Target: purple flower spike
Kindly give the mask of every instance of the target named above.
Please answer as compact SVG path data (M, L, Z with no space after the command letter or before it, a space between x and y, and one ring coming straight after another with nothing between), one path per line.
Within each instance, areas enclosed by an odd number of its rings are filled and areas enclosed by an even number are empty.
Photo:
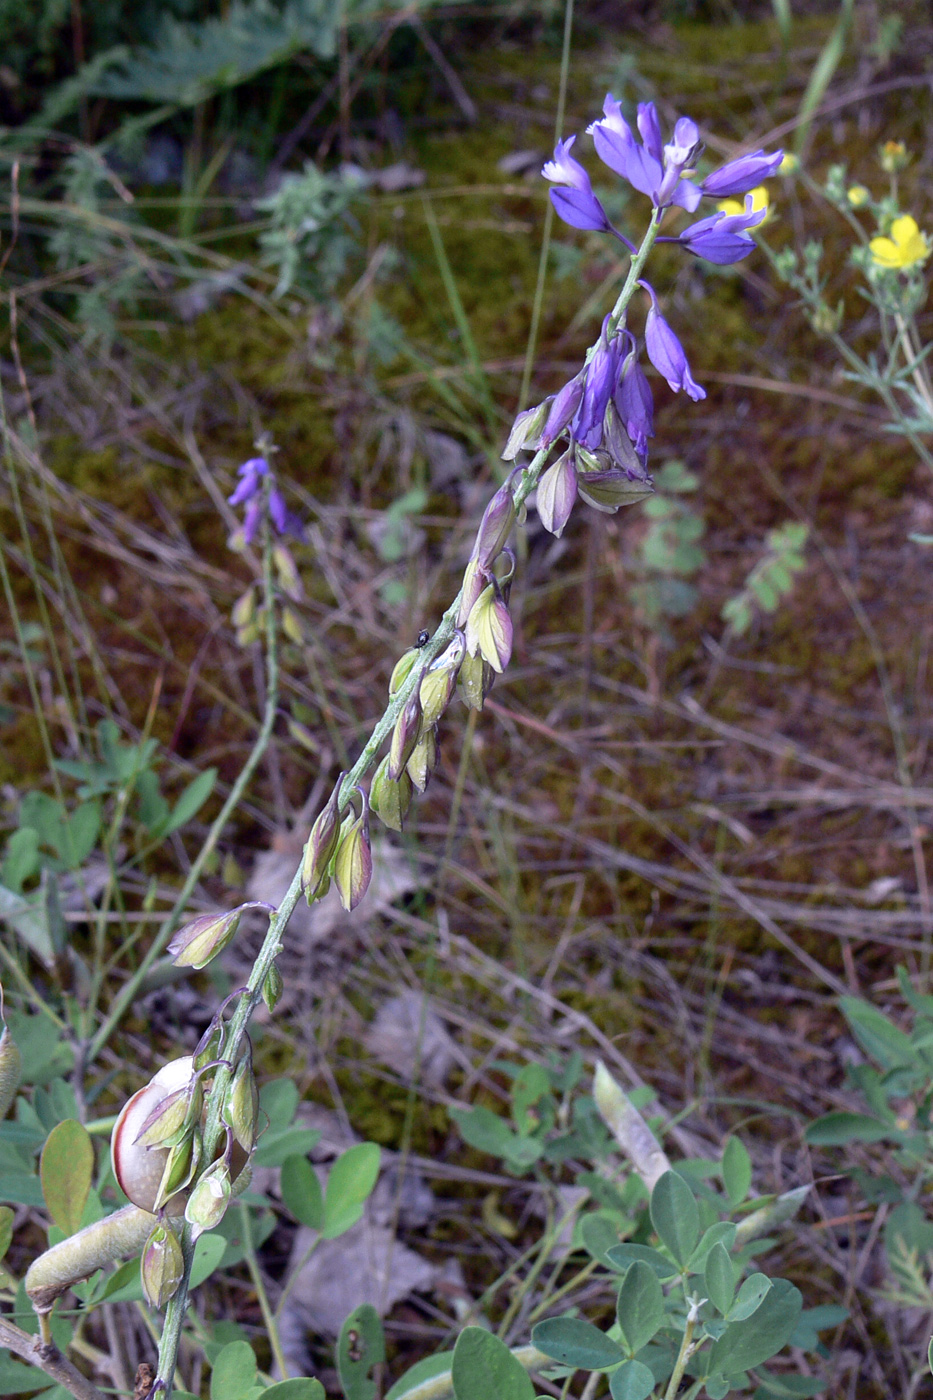
M613 228L600 202L594 194L586 170L568 153L576 138L572 136L565 141L558 141L553 158L542 167L542 176L563 187L551 190L551 199L556 211L564 222L577 229L609 232Z
M749 192L774 174L783 160L783 149L770 154L761 150L729 162L702 181L702 193L713 198L720 198Z
M277 487L273 487L269 496L269 513L276 530L281 534L285 533L288 524L289 512L283 496Z
M757 225L766 217L767 209L762 209L754 213L751 209L751 197L746 197L746 212L736 215L716 214L692 224L681 233L678 240L692 252L715 264L726 265L733 264L748 255L755 247L754 241L747 235L746 230Z
M669 148L662 148L659 123L652 103L639 106L638 126L645 141L644 147L638 143L621 112L620 103L609 94L604 103L604 118L591 124L588 130L593 136L597 153L602 161L660 207L673 203L693 213L701 198L700 188L679 177L683 164L672 163L667 152L675 152L677 157L692 154L693 147L683 152L678 138ZM689 137L695 126L689 119L681 119L681 136Z
M248 503L244 518L243 533L244 540L248 544L252 544L256 536L262 516L262 510L261 499L255 495Z
M643 141L644 146L649 153L659 164L663 163L664 156L662 136L656 108L653 102L638 104L637 115L637 125Z
M646 282L640 282L641 286L647 290L651 298L651 305L648 312L645 331L646 347L650 361L664 378L675 393L684 389L690 398L697 401L706 397L706 391L694 381L682 345L673 330L658 309L655 293Z
M261 478L267 474L269 470L267 461L261 457L250 459L238 468L238 475L241 479L234 491L228 498L228 502L232 505L239 505L249 500L259 492L261 483Z

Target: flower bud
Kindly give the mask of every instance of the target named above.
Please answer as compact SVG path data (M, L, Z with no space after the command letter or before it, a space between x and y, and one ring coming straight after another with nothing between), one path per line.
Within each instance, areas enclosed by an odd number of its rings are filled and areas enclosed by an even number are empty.
M436 766L438 754L436 738L437 729L436 725L426 726L409 760L406 770L411 782L423 793Z
M20 1051L10 1034L5 1024L0 1039L0 1121L5 1117L15 1097L22 1075L22 1057Z
M393 730L388 758L387 774L394 782L400 777L420 735L422 726L422 718L421 703L417 692L414 692L398 716Z
M905 145L902 141L888 140L879 147L878 154L879 163L884 171L889 174L896 174L903 170L909 162L910 156Z
M111 1158L114 1176L120 1188L132 1203L147 1211L155 1211L171 1149L163 1146L146 1146L136 1141L152 1118L171 1096L191 1085L194 1074L193 1057L187 1056L167 1064L148 1084L129 1099L116 1120L111 1140ZM167 1200L164 1196L161 1203L172 1214L181 1213L182 1200Z
M273 963L263 982L262 991L263 1000L270 1013L274 1011L276 1005L280 999L284 988L284 982L280 971L277 965Z
M469 655L474 656L478 653L500 674L508 663L512 651L513 629L507 605L499 594L495 585L491 584L483 592L471 611L466 623L465 636L466 647Z
M419 691L423 720L426 725L436 723L447 708L456 686L458 673L465 649L464 635L458 633L443 654L435 659L422 678Z
M407 772L403 772L396 781L388 776L388 756L382 760L375 773L370 788L370 806L384 824L392 830L401 831L410 805L412 794L412 784Z
M503 460L513 461L520 450L536 450L539 445L541 433L550 411L551 399L549 398L538 405L524 410L516 416L505 448L501 455Z
M404 683L420 656L420 650L416 648L409 648L402 655L395 664L389 683L389 692L390 698L395 695Z
M536 498L536 503L539 516L546 529L560 537L568 521L577 496L577 476L573 461L572 451L567 451L547 469L538 482Z
M166 1224L159 1222L152 1231L144 1247L141 1262L141 1281L144 1294L150 1306L162 1309L175 1294L183 1276L183 1258L180 1244L173 1230Z
M302 600L303 590L300 577L291 552L287 547L281 544L274 544L272 551L272 557L280 589L291 599L297 602Z
M484 513L476 538L471 556L483 569L489 569L507 542L515 521L516 511L510 484L512 478L510 474L509 480L498 489L489 502Z
M254 621L256 613L256 599L254 587L250 586L241 596L234 605L231 614L231 619L235 627L239 630L248 626Z
M226 1092L222 1115L223 1120L233 1133L235 1139L247 1153L251 1152L255 1142L259 1111L259 1099L251 1062L251 1054L246 1054L238 1063Z
M193 1238L219 1225L231 1199L232 1191L229 1167L222 1158L206 1171L199 1179L193 1188L185 1209L185 1218L193 1228Z
M274 907L262 901L250 901L222 914L207 914L200 916L176 932L168 945L168 951L173 955L176 966L186 966L198 969L203 968L228 946L235 936L242 913L247 909L260 908L271 911Z
M462 698L469 708L481 711L486 697L492 687L495 673L481 655L471 656L467 654L464 658L459 675L459 681Z
M372 876L372 856L368 825L368 809L365 804L361 815L347 825L340 838L334 861L334 880L342 906L349 912L355 909L365 895Z
M302 881L309 904L320 892L320 888L327 874L327 868L336 850L340 834L339 795L343 775L341 774L328 802L313 824L304 852L302 870Z
M551 402L548 416L540 440L540 446L549 445L564 431L574 417L583 396L586 376L582 370L576 377L564 385Z
M202 1152L201 1134L195 1130L168 1150L163 1173L153 1207L154 1211L159 1212L174 1198L177 1202L177 1211L171 1213L180 1213L187 1194L186 1190L197 1171Z
M465 569L462 587L462 594L456 624L458 628L463 628L473 606L487 584L488 580L487 573L475 558L471 558Z

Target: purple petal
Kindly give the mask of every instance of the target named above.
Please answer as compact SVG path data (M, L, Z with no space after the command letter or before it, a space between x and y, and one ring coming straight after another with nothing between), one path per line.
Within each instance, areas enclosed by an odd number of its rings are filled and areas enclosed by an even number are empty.
M251 499L260 491L260 482L257 476L244 476L231 495L227 499L229 504L237 506Z
M598 447L602 440L604 419L608 403L617 385L619 376L619 356L620 344L617 338L610 342L606 342L607 316L598 346L587 368L583 398L573 423L573 437L591 450Z
M600 202L593 193L575 189L569 189L561 187L550 190L550 196L555 209L560 218L570 226L583 230L610 231L611 225Z
M770 154L760 150L727 163L703 180L702 189L705 195L717 198L746 193L774 174L783 159L783 150Z
M656 108L653 102L638 104L637 115L637 123L645 148L649 153L659 164L663 164L663 149L661 131Z
M556 145L553 159L546 162L542 169L543 177L555 183L569 186L584 191L590 191L590 180L583 166L568 153L577 138L573 135L564 141L559 140Z
M244 519L243 533L246 543L252 544L258 530L262 514L262 507L261 500L254 496L248 504Z
M553 400L541 439L541 447L550 445L566 428L575 414L583 395L584 387L584 376L582 372L562 387Z
M706 397L706 391L694 381L682 345L670 325L660 313L652 292L652 303L647 316L645 332L646 348L652 364L666 380L674 393L684 389L694 402Z
M269 496L269 510L271 518L279 534L285 533L289 512L284 499L277 487L273 487Z
M597 154L604 164L630 183L639 192L652 198L661 181L663 172L661 164L651 156L649 152L636 143L630 131L626 128L627 136L601 123L594 123L591 128Z

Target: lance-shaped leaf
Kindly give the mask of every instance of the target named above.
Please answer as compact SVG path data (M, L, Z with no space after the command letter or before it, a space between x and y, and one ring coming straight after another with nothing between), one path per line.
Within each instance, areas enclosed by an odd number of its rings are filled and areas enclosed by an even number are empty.
M302 884L309 903L314 899L326 877L329 864L337 848L340 835L339 795L343 774L341 774L326 805L313 823L304 852L302 867Z
M540 479L537 487L536 502L539 517L547 530L560 537L569 519L577 497L577 475L571 451L567 451L550 466Z
M372 856L366 808L363 812L346 827L340 839L334 860L333 875L339 898L345 910L352 911L364 897L372 876Z
M411 782L420 792L424 792L436 766L438 754L436 735L438 726L432 725L425 728L409 760L406 770Z
M507 605L497 592L495 585L490 584L482 593L474 605L466 622L465 638L468 655L473 656L480 655L498 674L503 672L511 656L513 636L513 629Z
M412 783L407 771L402 773L397 780L391 779L388 774L389 758L385 757L375 772L370 788L370 806L383 823L392 830L401 831L411 802L412 794Z
M143 1291L150 1306L161 1309L175 1295L183 1274L183 1259L180 1244L172 1229L167 1224L159 1223L152 1231L144 1247L141 1262L141 1282Z
M402 774L420 736L422 725L421 703L416 691L406 703L397 717L393 730L388 758L387 776L396 782Z

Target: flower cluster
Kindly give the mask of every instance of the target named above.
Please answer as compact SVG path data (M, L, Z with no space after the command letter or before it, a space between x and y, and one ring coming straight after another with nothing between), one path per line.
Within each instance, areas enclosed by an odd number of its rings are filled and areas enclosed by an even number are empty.
M639 363L637 339L626 327L624 309L609 314L583 369L553 397L518 416L503 457L513 461L520 451L547 448L566 434L567 450L541 475L536 504L545 527L560 536L578 495L598 510L613 511L648 494L647 444L654 431L652 390ZM747 255L755 246L748 232L767 216L767 193L759 183L780 168L784 153L758 151L731 161L697 183L692 174L702 151L698 128L689 117L677 119L671 141L664 144L655 104L640 104L637 119L640 142L623 116L619 102L609 94L604 102L604 116L588 128L602 163L651 200L656 241L672 242L718 265L731 265ZM575 228L608 233L619 239L635 257L635 245L614 228L582 165L571 154L575 136L559 142L541 174L555 185L550 195L558 216ZM705 390L695 381L679 338L662 314L655 291L646 280L637 281L649 300L645 328L645 346L650 362L675 392L682 390L695 401L705 397ZM693 214L705 196L724 202L714 213L689 225L675 237L656 234L666 210L673 205ZM734 202L735 195L745 196L742 206Z
M273 525L279 535L290 534L300 539L304 537L304 529L300 521L288 508L281 492L275 484L267 459L261 456L247 460L238 468L239 484L227 500L233 506L245 505L243 536L245 543L251 544L255 538L263 515L263 479L269 477L271 482L268 494L268 512Z

